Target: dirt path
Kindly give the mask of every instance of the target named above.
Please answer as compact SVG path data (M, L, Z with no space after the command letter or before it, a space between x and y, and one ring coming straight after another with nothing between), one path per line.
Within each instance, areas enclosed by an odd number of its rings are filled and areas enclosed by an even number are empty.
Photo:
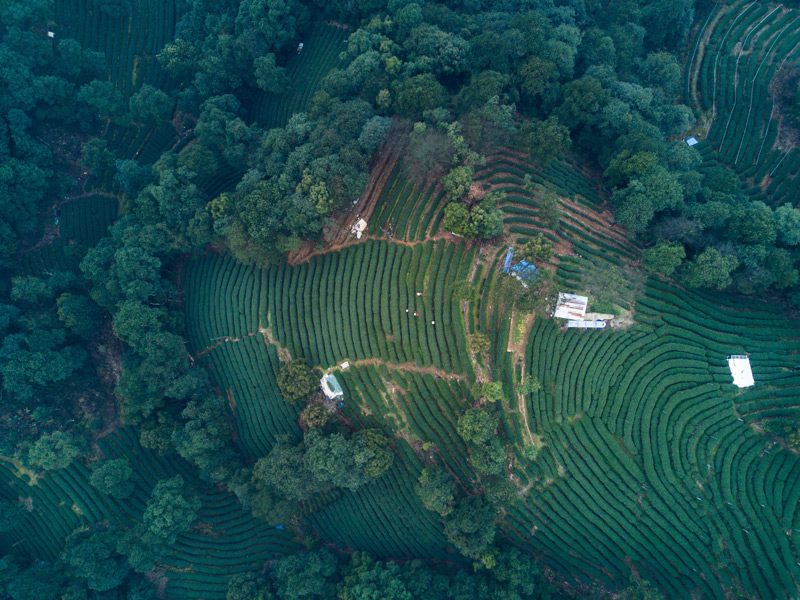
M369 222L379 198L400 157L402 150L402 144L392 142L406 133L406 129L398 129L391 132L381 150L376 153L377 159L370 169L369 180L365 192L361 195L356 204L342 209L335 217L331 228L333 232L326 241L324 248L316 250L314 244L310 242L304 243L301 247L289 254L287 260L289 265L296 265L307 261L314 256L336 251L360 241L355 239L350 233L350 228L357 218L362 218Z
M325 23L325 24L343 29L351 31L353 30L353 27L349 25L339 22L331 20Z
M195 354L191 356L196 359L219 347L225 343L242 341L247 338L255 336L260 334L263 335L263 332L259 331L254 332L248 333L238 338L232 338L228 336L224 336L221 338L216 338L220 340L219 341Z
M382 359L376 358L368 358L370 359L353 360L349 361L351 367L355 366L384 365L390 372L394 370L415 372L421 374L426 374L451 381L454 380L466 381L466 376L458 374L445 372L432 366L422 367L414 363L402 363L398 364L387 362ZM332 366L331 370L336 368Z
M530 419L528 411L526 394L517 393L517 408L516 412L522 421L527 438L527 443L523 444L526 446L530 445L534 446L538 449L541 449L544 445L539 435L533 433L530 427ZM524 361L523 362L521 372L521 381L524 381L526 371Z
M360 240L353 238L344 241L338 244L333 245L317 250L310 250L300 255L293 255L288 261L289 266L294 266L308 261L315 256L320 256L339 251L346 247L363 243L367 240L383 240L406 246L414 246L426 243L431 240L435 241L442 239L458 243L462 239L447 232L441 232L422 240L414 240L412 241L384 236L372 235L363 235Z
M395 370L415 372L415 373L432 375L432 376L449 380L457 380L466 381L466 375L451 373L438 369L432 366L422 367L414 363L403 363L397 364L385 361L380 358L368 358L370 359L352 360L348 361L351 367L355 366L384 365L390 372ZM267 343L277 344L268 329L260 328L258 331L249 333L237 338L226 336L221 338L214 344L193 355L193 358L198 358L217 348L226 343L233 343L242 341L247 338L258 335L262 335ZM328 372L337 369L339 364L345 360L344 358L325 371ZM282 360L292 359L290 356L285 359L281 357ZM282 348L279 345L279 353Z

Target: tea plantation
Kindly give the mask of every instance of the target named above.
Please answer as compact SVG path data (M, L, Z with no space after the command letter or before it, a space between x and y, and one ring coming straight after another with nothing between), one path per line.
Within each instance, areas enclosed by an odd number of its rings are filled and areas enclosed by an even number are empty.
M797 410L799 329L761 303L726 299L687 291L651 278L636 299L636 325L624 331L563 331L552 321L538 316L528 338L522 364L501 346L492 357L492 366L511 394L504 425L515 448L509 471L518 490L502 526L506 536L539 555L552 568L609 584L624 580L631 565L675 596L719 597L734 587L756 597L776 597L797 583L799 460L752 429L757 420ZM187 265L187 320L193 349L215 348L202 358L225 349L232 359L208 364L228 391L242 446L257 456L271 445L286 411L274 389L276 347L326 368L349 359L350 369L339 372L345 391L344 415L364 425L430 444L460 482L469 488L480 479L468 463L468 450L454 429L460 413L470 406L468 386L475 377L463 341L473 326L439 282L466 278L476 257L473 248L442 242L411 245L369 240L294 267L284 265L259 272L214 255L199 257ZM409 546L393 527L424 527L403 508L419 468L404 441L398 438L396 447L402 462L388 480L366 490L321 501L310 509L309 520L323 537L384 556L434 552L441 541ZM758 386L742 393L732 386L725 356L749 353ZM521 369L542 382L542 390L523 397L514 392ZM488 328L493 338L508 339L508 315L499 314ZM536 459L525 457L526 426L542 440ZM369 538L358 533L377 518Z
M709 115L710 127L697 146L703 158L701 169L710 167L718 161L732 168L748 182L750 198L776 205L787 203L796 204L800 198L795 178L800 161L800 154L792 141L779 138L779 111L774 90L770 90L770 83L779 67L797 59L800 40L800 10L779 4L740 1L728 4L716 2L698 34L686 70L686 92L689 100Z
M8 274L0 309L0 427L11 440L0 453L0 600L27 600L6 574L60 564L77 584L53 600L139 599L125 587L148 581L146 600L290 600L437 597L480 598L573 600L577 598L792 599L800 589L800 331L797 314L800 255L800 154L775 90L776 73L795 62L800 82L800 8L747 0L686 3L684 38L660 41L651 23L667 3L509 3L482 14L477 3L388 3L386 15L371 4L242 0L215 4L196 0L55 0L39 36L48 47L67 37L95 56L100 104L117 104L117 115L92 115L93 124L70 123L72 138L41 140L60 149L47 160L70 175L46 187L47 200L29 208L34 226L7 231L19 249L0 261ZM88 586L73 545L87 531L121 536L109 554L126 566L117 591ZM197 508L170 544L138 526L150 521L159 483L180 476L180 500ZM553 318L558 291L586 295L595 329ZM102 492L97 467L121 459L132 468L129 496ZM473 502L489 517L460 524L469 534L491 525L481 550L471 554L451 515ZM539 269L525 288L502 268L510 247ZM131 102L142 90L167 100L166 114L134 118ZM13 112L17 130L0 121L0 159L20 147L27 121ZM748 355L756 385L741 389L732 384L728 355ZM647 64L672 65L673 99L645 72ZM437 471L449 496L434 510L422 482ZM724 279L691 283L705 256L717 256L711 276L729 261ZM145 569L122 532L161 552ZM766 234L747 237L754 201L763 201ZM680 254L670 270L652 266L653 248ZM405 568L431 585L385 586ZM472 234L450 223L457 206L478 222ZM468 427L477 414L490 423L481 442ZM10 198L16 173L3 163L0 182ZM342 394L316 386L323 374L335 376ZM689 124L679 133L662 123L683 116ZM67 430L73 447L47 446ZM297 364L308 381L286 381ZM269 93L261 76L282 82ZM332 483L352 457L352 472ZM256 61L273 73L252 73Z

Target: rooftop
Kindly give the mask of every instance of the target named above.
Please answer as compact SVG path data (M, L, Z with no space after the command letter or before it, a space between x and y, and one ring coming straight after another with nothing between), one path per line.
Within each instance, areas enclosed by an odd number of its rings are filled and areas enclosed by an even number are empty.
M343 391L339 382L333 374L325 374L320 381L320 387L327 398L332 399L343 395Z
M750 387L754 385L754 380L748 356L742 355L730 355L727 359L733 380L733 384L740 388Z
M560 318L574 320L583 320L588 306L588 297L581 296L565 293L559 293L558 300L554 314L554 318Z
M514 253L513 247L509 247L505 260L503 269L505 273L512 275L518 279L527 287L526 281L531 281L536 278L538 270L536 266L524 260L520 260L517 264L512 264Z

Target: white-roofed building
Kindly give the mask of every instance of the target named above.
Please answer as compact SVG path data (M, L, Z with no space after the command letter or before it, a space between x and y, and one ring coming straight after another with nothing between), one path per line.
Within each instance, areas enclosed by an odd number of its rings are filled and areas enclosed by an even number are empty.
M749 357L744 355L730 355L727 359L733 380L733 384L740 388L750 387L754 385L754 380L750 364Z
M697 141L696 137L692 136L693 137L686 138L685 141L689 146L693 146L697 144L698 144L698 139Z
M367 222L363 219L359 219L353 226L351 229L351 233L355 235L357 239L360 239L367 228Z
M333 399L339 396L343 396L343 391L337 379L334 374L325 374L320 381L320 386L325 396L329 399Z
M554 314L554 318L559 318L573 320L583 320L588 306L588 297L580 296L564 293L559 293L558 300Z
M596 329L602 329L606 327L606 322L603 320L568 320L566 326L569 328Z

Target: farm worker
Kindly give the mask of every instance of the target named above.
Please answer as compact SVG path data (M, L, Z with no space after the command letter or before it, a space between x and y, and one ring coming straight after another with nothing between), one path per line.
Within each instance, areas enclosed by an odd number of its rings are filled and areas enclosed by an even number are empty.
M405 308L405 312L408 313L409 311L408 307L406 310Z
M421 292L417 292L416 294L417 296L421 296L424 294Z
M435 325L435 321L433 320L431 321L432 325Z
M418 316L418 312L416 311L414 311L414 316L416 317Z

